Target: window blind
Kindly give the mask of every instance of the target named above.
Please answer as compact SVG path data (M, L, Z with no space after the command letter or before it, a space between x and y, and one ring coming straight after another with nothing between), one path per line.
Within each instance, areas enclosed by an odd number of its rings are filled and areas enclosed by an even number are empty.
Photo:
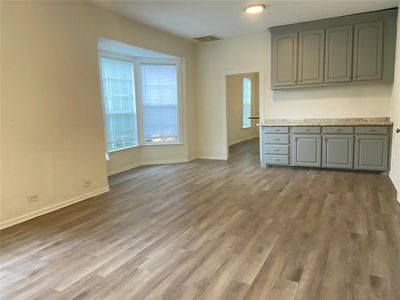
M133 71L133 62L105 57L100 57L100 63L104 108L107 135L108 149L110 151L136 145L138 144L137 133L134 84Z
M242 85L242 128L250 128L251 126L251 121L249 118L251 115L251 80L248 78L243 78Z
M177 65L151 64L140 63L141 77L141 93L144 143L174 143L179 142L179 129L178 104Z

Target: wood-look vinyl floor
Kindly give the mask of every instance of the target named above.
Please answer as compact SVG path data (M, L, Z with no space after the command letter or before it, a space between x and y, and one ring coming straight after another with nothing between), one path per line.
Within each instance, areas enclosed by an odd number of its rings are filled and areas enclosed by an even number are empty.
M259 166L257 140L232 147L230 161L198 160L183 164L143 167L110 177L111 192L79 203L2 231L0 269L1 299L267 299L400 299L400 208L395 199L395 191L387 176L347 172L282 168L263 168Z

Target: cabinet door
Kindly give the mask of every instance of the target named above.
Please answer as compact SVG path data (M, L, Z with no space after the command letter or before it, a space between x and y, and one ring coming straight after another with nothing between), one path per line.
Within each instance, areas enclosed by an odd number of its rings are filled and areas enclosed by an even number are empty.
M380 80L382 77L382 62L383 40L383 24L382 20L377 22L372 22L360 24L356 24L354 28L354 51L353 74L353 81L374 80Z
M353 29L352 24L348 26L345 26L329 28L326 29L325 61L325 75L324 82L330 83L339 82L347 82L351 81L352 59Z
M322 166L328 168L332 168L349 169L353 168L353 149L354 137L351 135L323 135L322 162Z
M272 83L273 87L292 86L297 84L297 33L292 33L294 34L289 34L273 36L272 41Z
M299 85L315 84L319 83L323 83L324 57L324 28L319 30L315 30L303 32L299 32L299 48L298 75Z
M293 166L319 167L321 166L321 135L314 135L311 134L307 135L293 135L293 149L292 158L293 156L292 162Z
M389 144L388 136L370 135L356 135L355 158L355 169L379 171L386 171L388 166L388 142Z

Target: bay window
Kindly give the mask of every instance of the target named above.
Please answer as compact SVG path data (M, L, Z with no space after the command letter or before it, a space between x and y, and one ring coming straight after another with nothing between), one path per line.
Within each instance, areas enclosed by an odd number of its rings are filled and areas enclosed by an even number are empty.
M179 140L178 106L177 65L159 64L152 64L140 63L141 77L141 91L143 127L144 143L177 143Z
M107 142L108 150L111 151L138 145L137 130L135 96L133 73L133 62L105 57L100 57L100 63L101 77L102 81L103 101L105 124L107 131Z
M178 61L169 59L143 59L130 57L122 58L109 53L101 53L99 59L102 88L105 126L108 151L110 152L140 145L175 144L180 142L180 137L179 72Z

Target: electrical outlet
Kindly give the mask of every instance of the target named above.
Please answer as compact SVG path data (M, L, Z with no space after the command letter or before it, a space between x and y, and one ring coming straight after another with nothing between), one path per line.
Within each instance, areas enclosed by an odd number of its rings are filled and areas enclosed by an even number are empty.
M84 184L84 188L88 188L91 187L92 183L89 179L88 181L85 181Z
M28 195L27 200L30 204L31 203L34 202L39 201L39 195L37 194L30 194L32 195Z

